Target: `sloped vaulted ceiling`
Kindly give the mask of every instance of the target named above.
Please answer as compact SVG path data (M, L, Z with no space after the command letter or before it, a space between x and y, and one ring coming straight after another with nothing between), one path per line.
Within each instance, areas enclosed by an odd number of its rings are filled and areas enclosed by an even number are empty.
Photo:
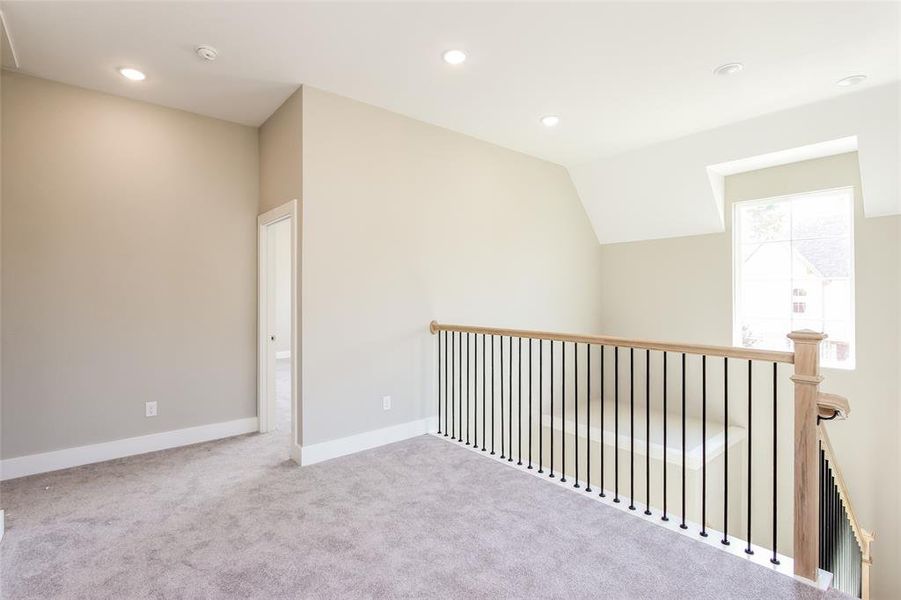
M614 156L592 161L570 168L570 173L601 244L713 233L724 231L722 182L724 175L858 149L865 215L871 217L901 213L901 155L899 151L901 100L898 83L863 90L809 105L782 111Z

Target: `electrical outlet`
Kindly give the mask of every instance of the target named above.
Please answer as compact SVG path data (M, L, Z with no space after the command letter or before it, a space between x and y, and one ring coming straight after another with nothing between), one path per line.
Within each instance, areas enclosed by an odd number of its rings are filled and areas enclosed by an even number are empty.
M391 397L389 396L385 396L382 398L383 410L391 410Z
M145 402L145 417L152 417L157 416L157 401L151 401L149 402Z

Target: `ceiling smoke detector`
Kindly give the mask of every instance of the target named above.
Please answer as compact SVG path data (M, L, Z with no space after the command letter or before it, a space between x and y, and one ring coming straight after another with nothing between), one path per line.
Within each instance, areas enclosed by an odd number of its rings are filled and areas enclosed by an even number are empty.
M209 61L213 61L217 58L218 54L217 50L211 46L205 45L200 45L195 48L195 52L198 56L204 60Z

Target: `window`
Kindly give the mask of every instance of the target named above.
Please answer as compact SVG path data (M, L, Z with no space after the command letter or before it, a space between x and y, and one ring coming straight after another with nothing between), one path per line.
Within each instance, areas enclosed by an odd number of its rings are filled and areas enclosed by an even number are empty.
M829 336L821 347L821 364L827 367L854 369L853 189L843 188L768 199L735 203L733 208L734 312L734 345L777 350L791 350L791 344L785 335L793 330L806 329L825 332Z

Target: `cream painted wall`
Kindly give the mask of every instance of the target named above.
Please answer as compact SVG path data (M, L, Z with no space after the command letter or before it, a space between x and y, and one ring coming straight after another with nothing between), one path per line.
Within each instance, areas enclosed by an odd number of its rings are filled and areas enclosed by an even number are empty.
M427 330L429 320L555 330L596 331L599 323L600 253L594 233L564 168L402 116L305 86L303 90L303 232L302 259L304 444L310 444L433 416L435 403L436 339ZM393 409L383 412L381 399L392 395Z
M260 200L258 211L261 215L294 199L298 200L298 219L302 220L303 170L302 166L303 128L303 88L298 88L259 128L259 142ZM298 342L291 350L298 365L302 364L302 296L299 290L296 314L291 317L296 319ZM295 415L300 425L297 429L297 445L303 444L303 420L302 395L299 399L300 414ZM303 370L298 366L296 380L291 383L302 393ZM298 286L302 285L302 260L298 258L296 281ZM302 222L296 225L298 247L302 243L303 231Z
M856 154L852 153L732 176L726 179L727 232L720 234L608 245L602 247L602 330L609 335L731 345L732 294L731 203L804 191L854 185L856 206L855 238L857 367L854 371L826 370L823 390L848 396L853 410L848 421L831 423L828 427L842 468L864 526L876 529L873 597L885 599L901 597L901 581L894 565L901 564L898 508L901 504L898 473L901 451L899 440L899 317L901 272L899 258L900 217L863 218L862 197Z
M7 458L256 415L256 223L259 189L257 129L16 74L2 73L2 182L3 204L2 241L2 458ZM144 401L159 401L159 417L144 417Z
M300 199L302 192L302 122L303 100L302 93L299 88L267 119L259 129L260 213L264 213L293 199Z

